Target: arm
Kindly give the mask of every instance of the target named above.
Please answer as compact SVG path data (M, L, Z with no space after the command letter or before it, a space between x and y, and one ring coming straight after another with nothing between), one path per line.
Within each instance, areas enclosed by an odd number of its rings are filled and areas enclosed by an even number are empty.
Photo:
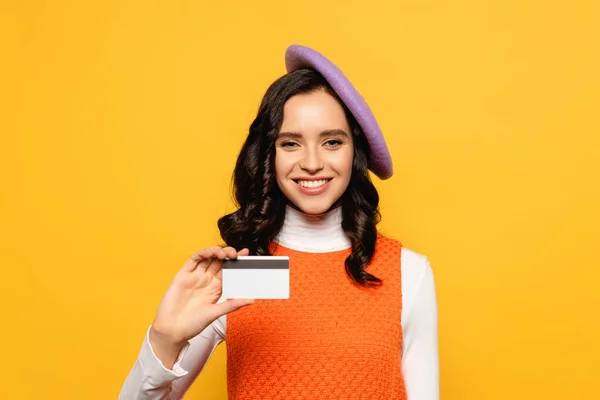
M198 335L187 342L179 354L172 368L166 368L156 355L149 340L150 327L148 328L145 339L137 359L124 384L118 400L178 400L183 397L206 364L219 343L225 339L222 335L223 330L224 316L214 322Z
M407 392L408 400L439 400L439 370L438 345L437 303L433 273L429 263L425 257L408 251L402 255L403 281L403 288L409 286L403 295L403 303L407 306L403 311L403 344L402 367Z
M185 394L212 354L218 343L224 339L224 319L219 320L228 313L254 303L253 299L220 299L222 292L222 260L248 254L248 249L242 249L239 253L231 247L222 248L214 246L195 252L185 263L176 275L159 304L156 316L147 334L138 357L122 388L119 399L124 400L178 400Z

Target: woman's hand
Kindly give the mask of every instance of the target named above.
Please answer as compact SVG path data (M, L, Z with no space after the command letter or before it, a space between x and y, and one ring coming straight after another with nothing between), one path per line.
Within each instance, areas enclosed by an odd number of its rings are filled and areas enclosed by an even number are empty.
M216 305L222 293L222 260L226 258L235 259L239 255L244 256L249 254L248 248L237 252L234 248L214 246L194 253L177 274L161 301L154 321L150 330L150 340L158 356L164 364L172 364L180 350L187 341L200 333L219 317L240 308L254 303L253 299L231 299Z

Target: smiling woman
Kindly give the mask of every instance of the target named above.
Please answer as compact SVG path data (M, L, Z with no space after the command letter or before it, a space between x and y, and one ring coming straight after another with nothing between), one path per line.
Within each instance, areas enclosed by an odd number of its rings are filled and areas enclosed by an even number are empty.
M392 175L391 159L379 127L366 103L337 67L312 49L292 45L286 53L288 72L268 88L237 159L233 177L237 210L220 218L217 225L228 248L213 247L199 251L184 265L162 300L136 363L122 389L121 399L179 399L185 394L218 344L227 338L228 395L230 399L364 399L435 400L439 398L436 297L432 271L425 257L405 249L399 241L381 235L376 227L380 219L379 196L369 174L369 169L384 180ZM281 301L222 300L222 260L248 254L286 256L290 259L290 299Z

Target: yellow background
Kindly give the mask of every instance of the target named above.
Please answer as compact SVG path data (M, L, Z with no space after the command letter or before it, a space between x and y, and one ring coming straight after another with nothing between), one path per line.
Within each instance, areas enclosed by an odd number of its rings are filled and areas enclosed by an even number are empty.
M0 222L2 399L115 399L138 352L159 301L175 272L193 251L220 242L215 220L230 209L229 179L237 153L267 86L284 72L285 47L294 42L317 48L340 66L368 100L380 122L393 155L396 176L386 182L375 180L382 198L382 230L411 249L428 256L435 273L439 302L441 388L442 400L519 399L600 399L599 245L600 233L599 12L596 1L441 1L255 1L249 2L153 1L2 1L1 5ZM190 392L189 399L226 399L225 346L220 347Z

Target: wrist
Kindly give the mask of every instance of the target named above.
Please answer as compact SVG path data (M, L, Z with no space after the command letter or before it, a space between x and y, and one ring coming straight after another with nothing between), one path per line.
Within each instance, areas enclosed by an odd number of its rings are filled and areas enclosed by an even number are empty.
M171 370L180 352L185 345L185 341L178 341L167 335L162 334L151 326L149 333L149 341L155 355L161 362L164 367Z

